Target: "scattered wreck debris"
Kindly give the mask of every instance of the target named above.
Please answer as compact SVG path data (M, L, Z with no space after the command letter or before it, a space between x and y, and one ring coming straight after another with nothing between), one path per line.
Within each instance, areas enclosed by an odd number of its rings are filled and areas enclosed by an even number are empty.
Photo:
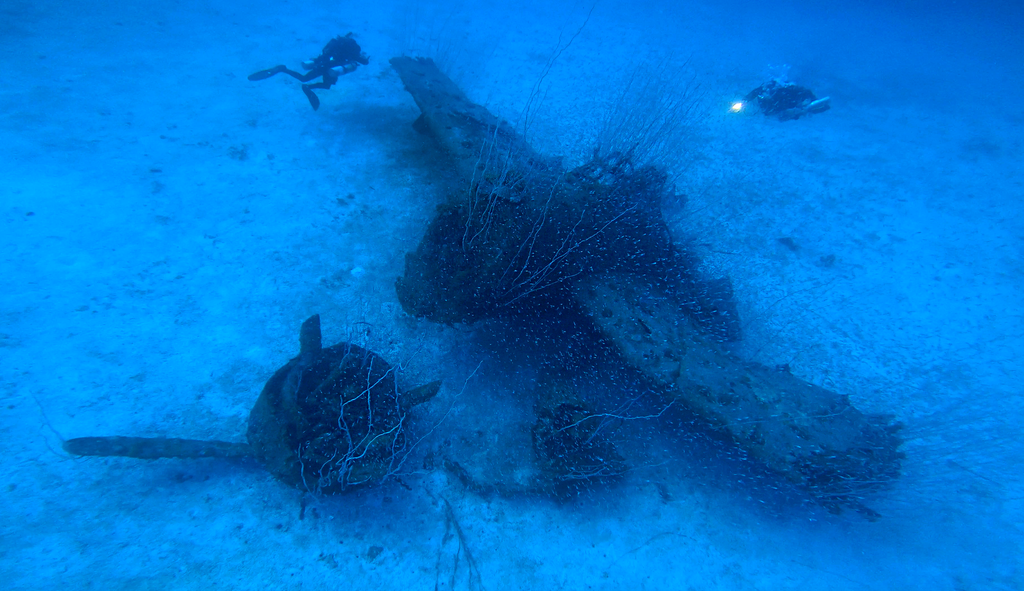
M520 433L513 429L510 437L498 438L494 445L455 453L457 458L445 453L440 463L452 477L473 493L486 496L516 497L533 496L569 501L587 491L621 481L631 468L617 448L614 437L619 426L626 421L649 418L628 414L634 400L611 412L598 412L589 398L571 379L560 376L546 376L538 380L535 392L534 422ZM530 443L516 440L524 434Z

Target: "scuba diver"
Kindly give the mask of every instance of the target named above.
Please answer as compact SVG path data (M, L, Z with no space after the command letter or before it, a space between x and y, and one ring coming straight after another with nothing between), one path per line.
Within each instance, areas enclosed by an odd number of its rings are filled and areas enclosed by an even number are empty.
M744 102L756 102L761 112L767 116L776 116L782 121L798 119L802 116L826 111L830 109L830 97L818 99L810 89L782 79L773 79L756 88L744 97Z
M249 81L263 80L280 73L285 73L302 82L301 88L315 111L321 104L313 89L330 89L338 80L340 76L355 71L359 65L368 65L368 59L350 33L333 38L326 45L319 56L311 60L303 62L302 66L307 72L303 74L293 71L282 65L256 72L247 77ZM319 77L323 77L321 82L306 84Z

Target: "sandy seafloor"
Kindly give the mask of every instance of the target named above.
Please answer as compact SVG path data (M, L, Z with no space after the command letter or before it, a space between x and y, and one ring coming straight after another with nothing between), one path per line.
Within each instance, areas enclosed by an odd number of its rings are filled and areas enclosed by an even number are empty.
M392 285L444 192L437 153L410 125L418 113L386 59L405 51L441 56L470 97L502 117L516 118L556 47L583 23L590 6L293 2L63 2L7 0L0 6L0 434L0 587L7 589L448 589L458 544L445 539L445 498L461 525L481 578L467 580L463 561L454 587L498 589L1024 589L1022 395L1024 343L1024 92L1020 11L1011 5L819 4L599 2L579 37L554 63L528 135L539 150L579 162L625 76L647 61L680 76L665 93L699 82L702 102L674 172L688 209L667 211L676 233L698 237L709 275L732 276L746 335L737 352L765 364L788 363L799 376L849 395L862 410L894 412L905 424L906 473L894 488L869 500L884 518L872 524L854 513L833 515L756 477L725 450L688 448L686 434L663 433L639 446L659 449L621 484L563 504L540 498L481 498L438 471L419 469L383 487L312 502L299 520L301 496L248 462L73 459L60 452L60 437L118 434L241 440L249 409L269 375L297 352L297 326L311 313L321 313L328 343L349 338L406 365L406 384L445 379L441 396L420 411L417 429L453 409L421 453L455 439L468 448L502 445L501 433L528 423L531 370L491 355L479 328L435 326L403 314ZM293 79L247 82L250 71L314 57L329 37L353 31L373 61L340 81L313 113ZM794 79L833 99L831 112L786 124L726 108L784 63Z

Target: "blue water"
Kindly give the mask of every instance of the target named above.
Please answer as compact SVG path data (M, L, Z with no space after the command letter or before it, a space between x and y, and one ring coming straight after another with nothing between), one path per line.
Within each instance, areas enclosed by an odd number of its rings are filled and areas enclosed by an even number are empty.
M11 589L687 589L1023 589L1024 422L1024 214L1024 9L1012 2L683 3L603 1L597 4L253 2L5 2L0 7L0 432L3 442L0 517L0 586ZM873 523L850 511L835 516L759 473L720 442L708 442L677 423L631 421L618 435L635 468L623 482L562 504L543 497L476 495L428 459L458 449L513 479L528 451L536 368L528 352L496 354L491 329L438 326L403 314L393 284L448 187L436 150L410 127L419 112L386 60L403 52L436 57L471 99L512 121L529 108L528 140L539 150L577 165L587 156L631 72L655 72L663 94L698 89L695 110L665 161L686 204L665 207L674 234L696 238L707 276L731 276L745 335L735 353L767 365L788 364L799 377L846 395L865 411L893 413L904 425L905 472L894 487L869 499L882 518ZM95 435L170 436L241 441L249 410L269 375L297 353L297 326L312 313L322 314L326 342L355 341L402 365L407 386L443 378L446 386L412 426L423 432L443 416L399 480L336 498L312 498L278 482L251 462L71 458L60 451L61 438ZM314 58L328 38L353 31L371 61L319 95L323 105L315 112L290 77L247 82L252 71ZM780 70L833 102L829 112L785 122L728 107ZM457 519L476 571L446 532L446 502Z

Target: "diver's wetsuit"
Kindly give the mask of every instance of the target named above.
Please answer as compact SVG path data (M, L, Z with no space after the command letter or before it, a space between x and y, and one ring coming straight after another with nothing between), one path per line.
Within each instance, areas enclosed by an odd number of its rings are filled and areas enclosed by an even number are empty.
M828 96L819 100L810 89L788 82L773 79L749 92L744 100L748 102L756 101L762 113L767 116L776 116L783 121L797 119L805 115L823 112L830 108L830 100Z
M327 44L320 55L312 60L302 64L304 69L309 70L304 74L293 71L282 65L259 71L248 76L249 81L263 80L279 73L285 73L302 82L302 89L314 110L319 108L320 102L313 89L330 89L338 80L340 76L354 71L360 64L364 65L368 64L368 57L362 53L360 46L352 37L352 32L346 35L333 38ZM311 84L306 83L321 76L323 81ZM341 68L340 72L334 68Z

